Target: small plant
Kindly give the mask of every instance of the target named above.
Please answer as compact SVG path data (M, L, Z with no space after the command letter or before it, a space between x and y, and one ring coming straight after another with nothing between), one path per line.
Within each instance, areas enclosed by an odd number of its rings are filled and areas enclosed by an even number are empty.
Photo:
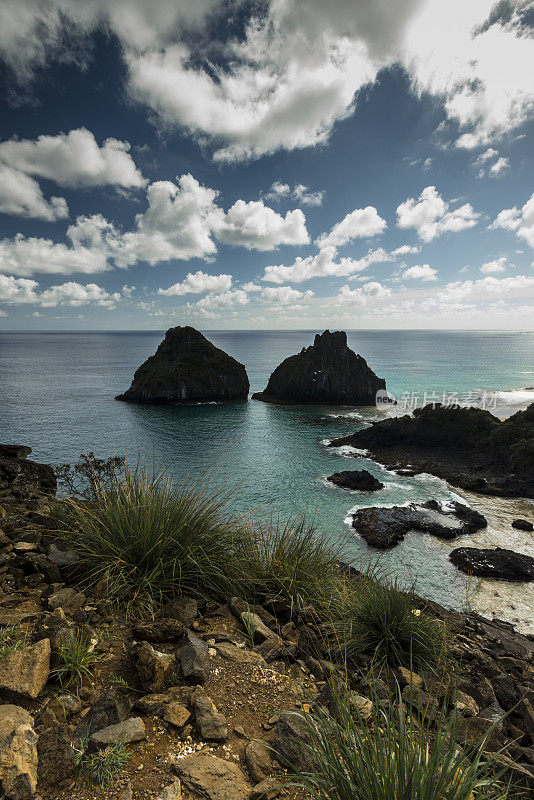
M373 577L365 577L358 581L344 599L342 607L338 608L332 626L341 647L350 660L351 655L360 653L371 655L377 663L386 663L392 666L402 665L411 669L434 668L445 654L445 630L439 622L420 612L414 605L413 596L408 592L401 591L394 582L381 582Z
M59 650L59 665L51 673L51 677L56 680L62 687L74 684L81 685L85 678L90 680L92 676L92 668L102 660L102 656L95 652L92 644L84 633L80 631L76 631L64 637Z
M60 490L65 494L82 498L88 500L94 500L100 491L110 489L113 485L124 473L125 458L121 456L112 457L107 459L98 459L93 452L81 454L79 459L75 464L65 463L55 466L54 471Z
M104 750L94 753L90 753L86 751L87 742L82 742L78 754L77 762L82 776L87 780L98 783L100 787L104 787L108 785L118 773L124 769L131 755L123 742L118 742L108 745Z
M255 610L254 612L254 607L247 606L247 613L243 614L242 620L245 630L245 636L247 643L249 647L253 648L255 643L254 639L257 626L254 620Z
M13 625L15 626L8 625L0 629L0 660L4 658L8 655L26 646L28 640L27 635L27 631L19 626Z
M374 701L370 720L364 721L357 708L351 707L348 698L339 698L335 718L319 706L309 714L297 714L308 734L307 756L311 767L306 771L292 770L289 779L291 785L304 791L304 796L313 800L506 800L511 797L509 784L504 780L505 772L493 755L484 756L483 749L490 732L474 746L462 749L458 743L455 717L447 718L443 710L435 727L426 719L415 721L412 714L407 714L399 694L384 710Z

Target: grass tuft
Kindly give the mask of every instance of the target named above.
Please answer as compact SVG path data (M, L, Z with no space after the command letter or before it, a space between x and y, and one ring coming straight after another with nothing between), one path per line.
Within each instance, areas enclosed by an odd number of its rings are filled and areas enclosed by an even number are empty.
M109 784L117 774L123 770L128 762L130 754L123 742L117 742L109 745L101 751L94 753L87 752L83 746L78 757L78 765L80 768L81 776L90 781L98 783L99 786L103 788Z
M74 684L80 686L85 678L91 680L93 667L102 661L102 656L94 651L91 643L86 635L80 631L75 631L70 635L65 636L60 646L59 653L59 664L51 673L51 678L55 679L62 687Z
M0 660L12 653L24 647L28 644L28 635L27 630L16 625L8 625L0 629Z

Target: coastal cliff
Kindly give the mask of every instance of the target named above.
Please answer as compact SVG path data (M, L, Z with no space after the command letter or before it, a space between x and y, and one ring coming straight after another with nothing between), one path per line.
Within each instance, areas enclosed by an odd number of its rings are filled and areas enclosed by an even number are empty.
M273 372L264 391L253 394L253 399L274 403L314 403L364 405L374 404L377 390L386 388L385 380L376 376L363 357L354 353L347 345L347 334L341 331L333 332L327 330L320 334L316 334L313 346L304 349L298 354L286 358Z
M169 329L154 355L150 357L136 370L131 386L125 393L118 395L115 399L135 403L161 403L184 404L199 402L217 402L242 401L248 399L249 383L245 367L223 351L216 347L194 328L186 326Z

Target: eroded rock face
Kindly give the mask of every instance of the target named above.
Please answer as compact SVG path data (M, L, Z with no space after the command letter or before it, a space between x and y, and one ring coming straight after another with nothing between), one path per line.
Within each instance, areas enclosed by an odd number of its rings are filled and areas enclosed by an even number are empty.
M42 464L26 459L32 451L30 447L0 444L0 503L54 496L56 491L56 480L53 469L48 465Z
M534 558L526 555L502 548L488 549L464 547L453 550L448 558L463 572L477 576L492 579L519 582L525 582L534 581Z
M374 404L377 390L386 388L385 380L377 377L362 356L356 354L348 348L346 332L332 332L328 331L316 335L313 346L304 349L298 354L285 359L273 372L264 391L254 394L253 398L274 403L310 403L367 405Z
M170 328L154 355L148 358L136 371L131 386L124 394L118 395L116 399L134 403L161 403L184 404L200 402L211 402L240 401L247 399L249 388L249 380L244 366L208 341L200 332L189 326Z
M458 502L452 502L445 507L432 500L425 503L406 506L360 508L353 516L352 526L365 540L370 546L380 549L388 549L399 543L410 530L415 530L433 535L446 540L473 533L487 525L487 520L478 512Z

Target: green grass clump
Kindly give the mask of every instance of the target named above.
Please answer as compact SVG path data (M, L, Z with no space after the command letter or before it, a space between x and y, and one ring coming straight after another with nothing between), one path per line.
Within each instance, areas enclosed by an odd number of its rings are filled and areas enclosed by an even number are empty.
M341 546L331 542L303 517L281 523L271 520L266 523L260 521L253 524L246 548L240 553L241 569L245 578L247 594L254 599L275 601L284 599L296 611L311 604L320 615L326 614L343 581L339 562L342 558Z
M297 715L303 720L309 739L308 748L313 767L309 772L293 770L289 778L290 784L303 790L309 800L505 800L512 797L508 783L503 780L504 772L492 756L482 754L487 735L475 747L461 748L458 743L455 717L448 719L442 711L438 726L432 727L429 721L416 721L405 710L400 695L384 710L374 701L371 719L365 722L345 698L339 702L335 718L319 706L311 714Z
M245 534L237 520L226 511L227 497L210 493L201 485L175 487L171 480L163 476L149 474L139 469L132 471L125 467L124 478L113 482L112 487L97 487L94 502L86 503L69 500L61 531L80 555L82 566L94 581L105 575L109 587L107 600L123 600L154 606L164 595L184 591L199 595L207 593L224 596L240 592L239 567L236 555Z
M87 752L82 745L78 758L78 765L80 768L81 776L90 781L98 783L100 787L104 787L108 785L118 773L124 769L131 755L123 742L117 742L109 745L101 751L94 753Z
M445 651L445 628L438 622L415 609L412 594L397 589L397 584L367 576L356 582L343 599L332 625L338 641L348 658L357 654L371 655L377 662L395 667L401 665L414 670L436 667Z
M76 631L69 635L65 636L60 646L59 653L59 664L51 673L51 677L57 681L61 686L68 686L74 684L81 685L84 679L91 680L93 668L102 660L101 654L95 653L87 636L82 631Z
M8 625L0 629L0 660L12 653L24 647L28 644L28 638L27 631L19 626L15 625Z

